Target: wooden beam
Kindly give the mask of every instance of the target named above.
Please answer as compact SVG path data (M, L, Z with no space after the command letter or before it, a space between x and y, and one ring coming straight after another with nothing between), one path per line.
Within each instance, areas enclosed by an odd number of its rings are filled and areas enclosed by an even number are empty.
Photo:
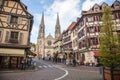
M27 15L23 15L12 13L7 12L3 11L0 11L0 14L12 15L25 18L30 19L32 17Z
M14 8L16 4L15 2L11 10L10 9L10 13L12 13L12 11Z

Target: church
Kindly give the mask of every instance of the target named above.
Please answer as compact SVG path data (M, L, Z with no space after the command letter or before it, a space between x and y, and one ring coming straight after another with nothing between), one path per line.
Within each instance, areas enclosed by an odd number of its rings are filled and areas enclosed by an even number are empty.
M55 28L55 34L54 32L55 36L54 38L50 33L46 38L45 35L45 31L44 16L44 12L42 15L41 22L39 28L38 36L37 40L36 49L36 53L38 58L49 57L51 56L52 58L54 51L54 45L53 44L57 38L61 35L61 29L59 20L59 16L57 13L57 16Z

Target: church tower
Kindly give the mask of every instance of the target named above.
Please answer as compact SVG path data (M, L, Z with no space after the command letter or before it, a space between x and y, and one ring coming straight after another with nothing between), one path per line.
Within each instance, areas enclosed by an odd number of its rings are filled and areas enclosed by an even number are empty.
M44 18L44 13L42 13L41 23L39 27L38 37L37 40L36 53L38 54L38 58L43 57L44 57L45 53L45 48L44 50L45 42L44 43L45 35L45 31Z
M39 27L39 34L38 32L39 36L38 34L38 39L41 38L45 38L45 31L44 18L44 13L42 14L41 23Z
M59 14L57 12L57 18L55 28L55 39L56 39L60 36L61 32L59 19Z

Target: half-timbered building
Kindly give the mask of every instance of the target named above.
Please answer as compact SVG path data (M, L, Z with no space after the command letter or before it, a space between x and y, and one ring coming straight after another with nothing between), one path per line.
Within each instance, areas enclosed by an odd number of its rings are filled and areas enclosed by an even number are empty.
M20 67L20 62L21 64L22 59L26 59L27 53L28 49L29 51L30 45L29 47L30 37L31 31L33 23L33 17L27 10L27 6L24 4L19 0L0 0L0 68L16 68Z
M102 5L95 4L92 8L87 11L82 11L82 15L78 22L79 24L78 39L79 47L79 51L81 54L82 62L87 65L90 63L92 63L96 65L98 63L99 49L99 38L100 28L102 25L102 18L103 8L104 6L108 6L111 8L113 20L114 24L115 23L114 27L115 25L115 32L116 30L119 35L120 33L120 2L116 0L110 7L107 3L104 2Z
M66 64L68 64L72 63L72 61L75 56L73 56L73 51L72 44L73 40L72 42L73 38L72 40L73 36L70 34L72 34L72 30L74 26L75 28L76 22L72 22L67 29L68 30L63 31L62 36L62 41L63 45L62 43L63 51L64 55L65 53L66 59Z

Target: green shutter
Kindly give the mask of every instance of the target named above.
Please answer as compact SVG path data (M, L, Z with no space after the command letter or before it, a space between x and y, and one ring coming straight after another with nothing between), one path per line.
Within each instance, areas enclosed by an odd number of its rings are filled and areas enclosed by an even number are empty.
M23 33L20 33L19 38L19 42L22 43Z
M8 31L6 31L6 35L5 42L9 42L9 40L10 32Z
M8 15L7 18L7 23L10 23L11 17L11 15Z
M18 24L21 24L22 22L22 18L20 17L18 17Z

